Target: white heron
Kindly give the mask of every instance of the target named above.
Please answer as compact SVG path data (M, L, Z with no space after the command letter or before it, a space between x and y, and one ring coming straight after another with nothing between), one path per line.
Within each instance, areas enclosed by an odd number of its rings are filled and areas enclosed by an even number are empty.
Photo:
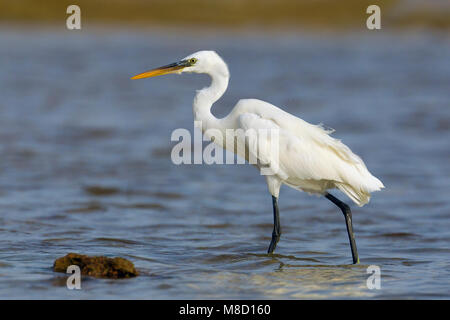
M322 195L339 207L344 215L354 264L359 263L358 255L352 225L352 214L349 206L326 191L335 188L340 190L360 207L369 202L371 192L377 191L384 187L382 182L371 174L360 157L355 154L339 140L330 137L331 130L326 130L320 125L314 125L294 116L267 102L255 99L240 99L231 112L223 118L216 118L211 112L212 105L223 95L227 88L229 79L229 70L222 58L214 51L198 51L177 62L136 75L130 79L140 79L173 73L180 74L184 72L203 73L208 74L212 81L210 86L197 91L193 104L194 120L201 121L203 133L209 129L214 129L224 132L228 129L241 129L245 130L274 129L278 130L278 159L273 159L273 153L256 152L254 143L245 142L246 152L254 152L258 158L266 163L277 162L279 167L275 174L265 176L269 191L272 196L274 225L271 242L268 249L269 255L273 252L280 238L281 232L278 204L279 192L282 184L312 194ZM265 135L255 137L259 139L267 139ZM226 148L226 144L220 143L222 147ZM230 151L237 153L235 149Z

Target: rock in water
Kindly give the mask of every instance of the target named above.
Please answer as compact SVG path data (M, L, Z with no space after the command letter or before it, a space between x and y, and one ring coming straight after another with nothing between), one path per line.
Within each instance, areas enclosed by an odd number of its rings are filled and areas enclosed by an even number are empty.
M101 278L128 278L137 276L138 274L132 262L120 257L112 258L101 256L90 256L73 253L66 254L66 256L56 259L53 266L53 270L56 272L61 272L66 273L67 268L71 265L75 265L80 266L81 274Z

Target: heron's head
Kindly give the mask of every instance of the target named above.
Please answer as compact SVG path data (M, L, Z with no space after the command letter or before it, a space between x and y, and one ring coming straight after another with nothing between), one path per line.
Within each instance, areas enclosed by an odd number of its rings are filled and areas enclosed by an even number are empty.
M219 55L214 51L199 51L188 56L174 63L150 70L132 77L131 79L140 79L158 76L173 73L180 74L184 72L207 73L216 72L228 77L229 75L228 69L225 63Z

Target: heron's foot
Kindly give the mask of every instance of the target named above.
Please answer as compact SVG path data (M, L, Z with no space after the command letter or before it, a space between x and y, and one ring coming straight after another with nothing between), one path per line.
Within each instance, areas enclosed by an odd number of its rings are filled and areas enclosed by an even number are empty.
M268 249L268 254L272 254L276 247L278 242L279 242L280 238L280 234L274 232L272 235L272 239Z

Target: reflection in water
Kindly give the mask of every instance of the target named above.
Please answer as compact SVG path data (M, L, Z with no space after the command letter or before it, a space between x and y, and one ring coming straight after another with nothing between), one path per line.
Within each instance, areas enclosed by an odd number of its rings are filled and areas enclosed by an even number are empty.
M0 297L5 298L275 298L448 298L450 239L449 164L450 114L449 101L450 47L447 35L320 35L233 35L192 37L158 33L81 33L76 34L36 32L20 33L1 31L0 55L0 219ZM229 90L212 110L219 117L228 113L239 98L256 97L278 105L312 123L322 122L364 159L371 171L385 183L387 189L375 194L371 203L362 208L354 208L353 222L362 265L352 266L344 220L341 213L328 201L287 189L282 190L280 201L282 236L275 255L265 255L272 231L271 201L262 177L251 166L175 166L170 162L171 132L178 127L193 129L191 101L195 90L204 87L207 77L188 75L189 81L173 76L152 81L132 82L130 76L148 67L167 63L196 50L215 48L230 63L231 79ZM65 289L65 276L51 272L54 259L69 252L93 255L122 256L134 262L142 276L124 281L84 278L80 293ZM377 264L381 269L381 290L368 290L366 267Z
M342 265L338 266L315 264L294 264L283 262L277 258L271 258L266 255L265 259L271 259L263 265L271 265L273 271L250 273L245 273L237 271L198 274L198 278L205 280L217 289L228 291L232 291L238 286L243 294L250 298L255 295L262 298L271 299L293 298L296 299L314 299L340 297L341 298L350 297L355 298L372 297L375 293L369 290L366 285L366 280L369 275L366 272L367 265ZM195 283L189 283L189 287L195 287ZM200 285L197 290L202 290ZM220 298L220 294L214 298ZM303 260L301 257L296 259Z

